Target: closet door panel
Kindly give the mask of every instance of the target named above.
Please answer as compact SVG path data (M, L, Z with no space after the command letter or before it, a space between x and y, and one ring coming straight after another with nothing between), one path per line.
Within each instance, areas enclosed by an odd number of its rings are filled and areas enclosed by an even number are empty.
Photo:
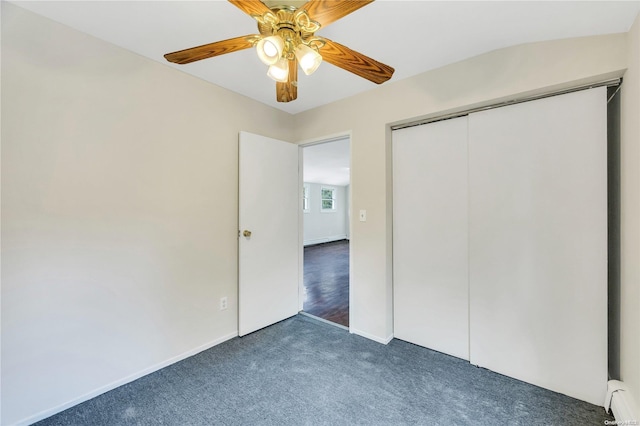
M599 405L603 405L607 380L607 259L606 88L598 88L475 113L469 116L469 183L470 361L482 367Z
M394 337L465 359L469 360L468 309L467 206L467 117L465 117L393 131L393 208L394 292Z

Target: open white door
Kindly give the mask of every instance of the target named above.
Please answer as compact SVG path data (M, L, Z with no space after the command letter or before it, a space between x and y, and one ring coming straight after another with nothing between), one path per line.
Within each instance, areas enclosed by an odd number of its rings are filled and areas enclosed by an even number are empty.
M245 132L240 132L239 143L239 335L242 336L297 314L298 310L298 299L299 231L298 218L300 206L298 169L299 149L297 145Z

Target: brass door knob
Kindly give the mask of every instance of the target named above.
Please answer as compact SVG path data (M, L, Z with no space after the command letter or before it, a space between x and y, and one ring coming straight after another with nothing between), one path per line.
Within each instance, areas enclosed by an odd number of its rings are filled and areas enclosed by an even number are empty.
M243 232L243 236L248 238L249 237L251 236L251 231L247 230L244 230Z

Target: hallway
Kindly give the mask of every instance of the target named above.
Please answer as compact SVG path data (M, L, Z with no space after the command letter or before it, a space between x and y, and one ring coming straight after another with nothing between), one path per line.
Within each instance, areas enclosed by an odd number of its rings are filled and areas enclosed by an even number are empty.
M304 312L347 327L349 326L349 240L332 242L304 247L304 276L305 298L303 306Z

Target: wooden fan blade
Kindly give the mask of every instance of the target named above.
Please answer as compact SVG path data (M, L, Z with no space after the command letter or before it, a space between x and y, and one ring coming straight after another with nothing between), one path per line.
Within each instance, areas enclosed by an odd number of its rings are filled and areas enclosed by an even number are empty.
M289 68L288 83L276 82L276 97L278 102L289 102L297 99L297 71L298 73L297 61L294 59L289 61Z
M395 70L391 67L350 49L340 44L324 38L326 44L319 50L323 60L375 83L380 84L390 79Z
M375 0L310 0L300 8L307 11L311 19L319 23L324 27L337 20L365 6L374 1Z
M254 44L247 39L253 36L243 36L204 45L187 49L166 54L164 56L168 61L179 64L185 64L200 60L233 52L246 49L252 47Z
M272 11L263 3L259 0L227 0L233 4L244 12L249 15L262 15L266 12Z

